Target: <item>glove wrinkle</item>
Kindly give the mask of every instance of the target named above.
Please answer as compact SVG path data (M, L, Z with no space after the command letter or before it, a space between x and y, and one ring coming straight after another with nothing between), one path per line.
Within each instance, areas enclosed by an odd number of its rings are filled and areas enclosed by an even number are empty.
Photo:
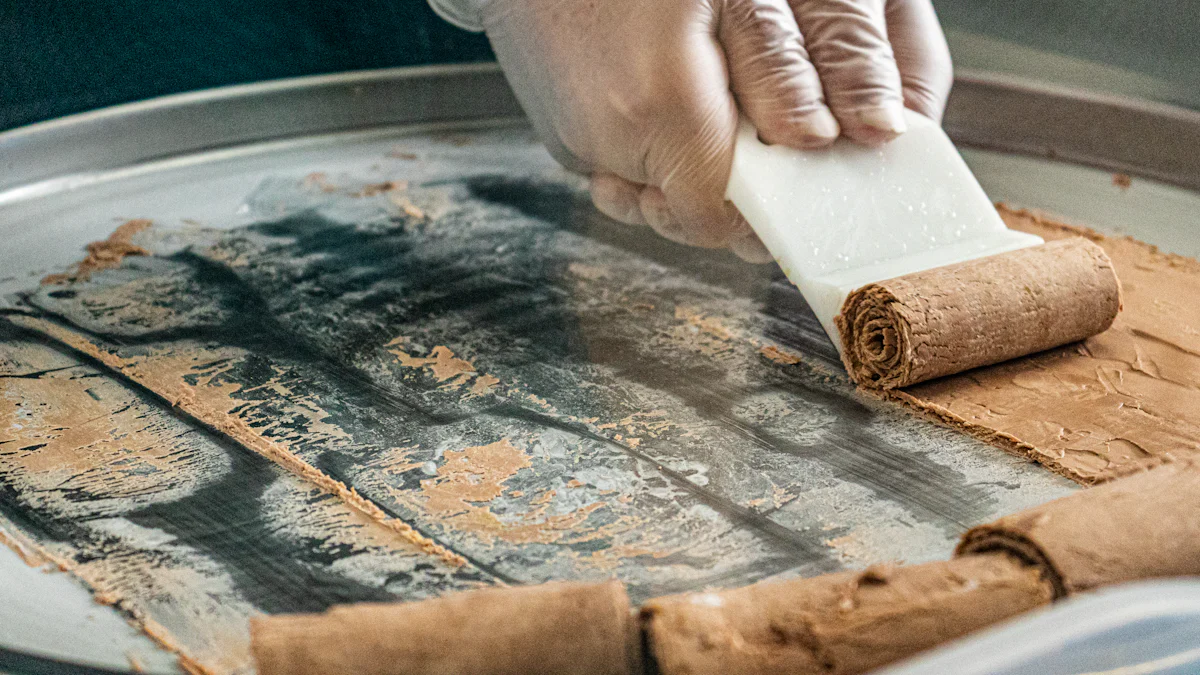
M766 142L806 149L823 147L842 135L863 143L883 143L904 131L900 111L905 103L930 116L939 117L948 91L949 60L930 0L522 0L471 0L509 82L551 155L570 170L592 176L592 199L601 212L625 223L647 224L672 241L707 247L728 247L746 259L763 260L765 250L736 210L723 198L732 163L740 109ZM471 4L466 0L432 0L442 6Z

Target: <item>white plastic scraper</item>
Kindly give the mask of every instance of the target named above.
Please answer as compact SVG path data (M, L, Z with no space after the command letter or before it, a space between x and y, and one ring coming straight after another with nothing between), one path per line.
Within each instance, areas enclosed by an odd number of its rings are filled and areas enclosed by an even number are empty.
M1040 237L1008 229L946 134L934 121L906 110L907 132L883 147L869 148L840 138L828 149L805 151L763 144L752 127L744 124L739 133L727 196L745 217L791 281L798 287L840 352L842 345L833 321L848 294L864 285L927 269L1044 243Z

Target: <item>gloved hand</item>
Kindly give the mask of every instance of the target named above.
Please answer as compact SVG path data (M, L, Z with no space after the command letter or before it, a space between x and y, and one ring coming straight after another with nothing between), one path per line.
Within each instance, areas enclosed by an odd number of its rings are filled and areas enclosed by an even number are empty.
M648 224L667 239L700 246L724 247L752 261L770 261L770 256L723 194L730 174L739 106L766 142L801 148L823 147L842 134L869 145L886 142L904 131L903 105L939 120L951 82L950 57L930 0L473 0L499 61L531 121L556 158L569 168L590 175L593 202L606 215L629 224Z

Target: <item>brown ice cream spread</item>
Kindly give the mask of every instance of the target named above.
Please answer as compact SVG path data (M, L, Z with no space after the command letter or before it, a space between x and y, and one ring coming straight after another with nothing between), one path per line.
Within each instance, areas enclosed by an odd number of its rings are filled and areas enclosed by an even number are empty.
M1102 248L1084 238L1077 237L952 265L936 268L869 285L850 293L835 321L841 336L844 362L852 378L860 385L890 390L1016 358L1087 338L1109 328L1120 309L1120 288L1110 260Z
M1061 596L1122 582L1159 577L1200 575L1200 464L1181 462L1102 485L973 529L964 536L957 550L958 555L997 551L1007 552L1041 568Z
M532 587L483 589L418 603L396 604L363 604L333 608L324 614L270 616L251 620L252 649L259 675L312 673L373 674L492 674L633 675L640 667L640 638L623 585L617 582L597 584L553 583Z
M642 608L648 645L662 675L791 674L821 673L845 675L865 672L1052 601L1052 589L1038 571L1005 554L989 554L899 568L881 567L783 582L764 583L719 593L680 595L653 600Z
M887 393L915 410L991 443L1039 462L1061 474L1085 484L1097 483L1134 468L1152 466L1165 459L1192 456L1200 446L1200 302L1200 261L1162 253L1154 247L1129 238L1111 238L1025 212L999 208L1009 226L1051 240L1087 236L1107 252L1122 283L1123 309L1111 328L1083 342Z
M144 219L135 219L127 221L117 228L106 240L88 243L86 247L87 255L68 272L48 275L42 279L42 284L62 284L74 281L86 281L95 272L118 267L126 256L142 256L149 255L149 251L142 247L132 243L134 236L152 226L152 221Z

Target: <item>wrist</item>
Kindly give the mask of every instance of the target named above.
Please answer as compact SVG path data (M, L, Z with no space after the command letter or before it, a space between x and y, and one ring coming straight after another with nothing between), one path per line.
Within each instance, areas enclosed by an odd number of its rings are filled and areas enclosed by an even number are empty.
M429 0L430 7L442 18L460 28L474 32L483 32L482 13L482 6L486 0Z

